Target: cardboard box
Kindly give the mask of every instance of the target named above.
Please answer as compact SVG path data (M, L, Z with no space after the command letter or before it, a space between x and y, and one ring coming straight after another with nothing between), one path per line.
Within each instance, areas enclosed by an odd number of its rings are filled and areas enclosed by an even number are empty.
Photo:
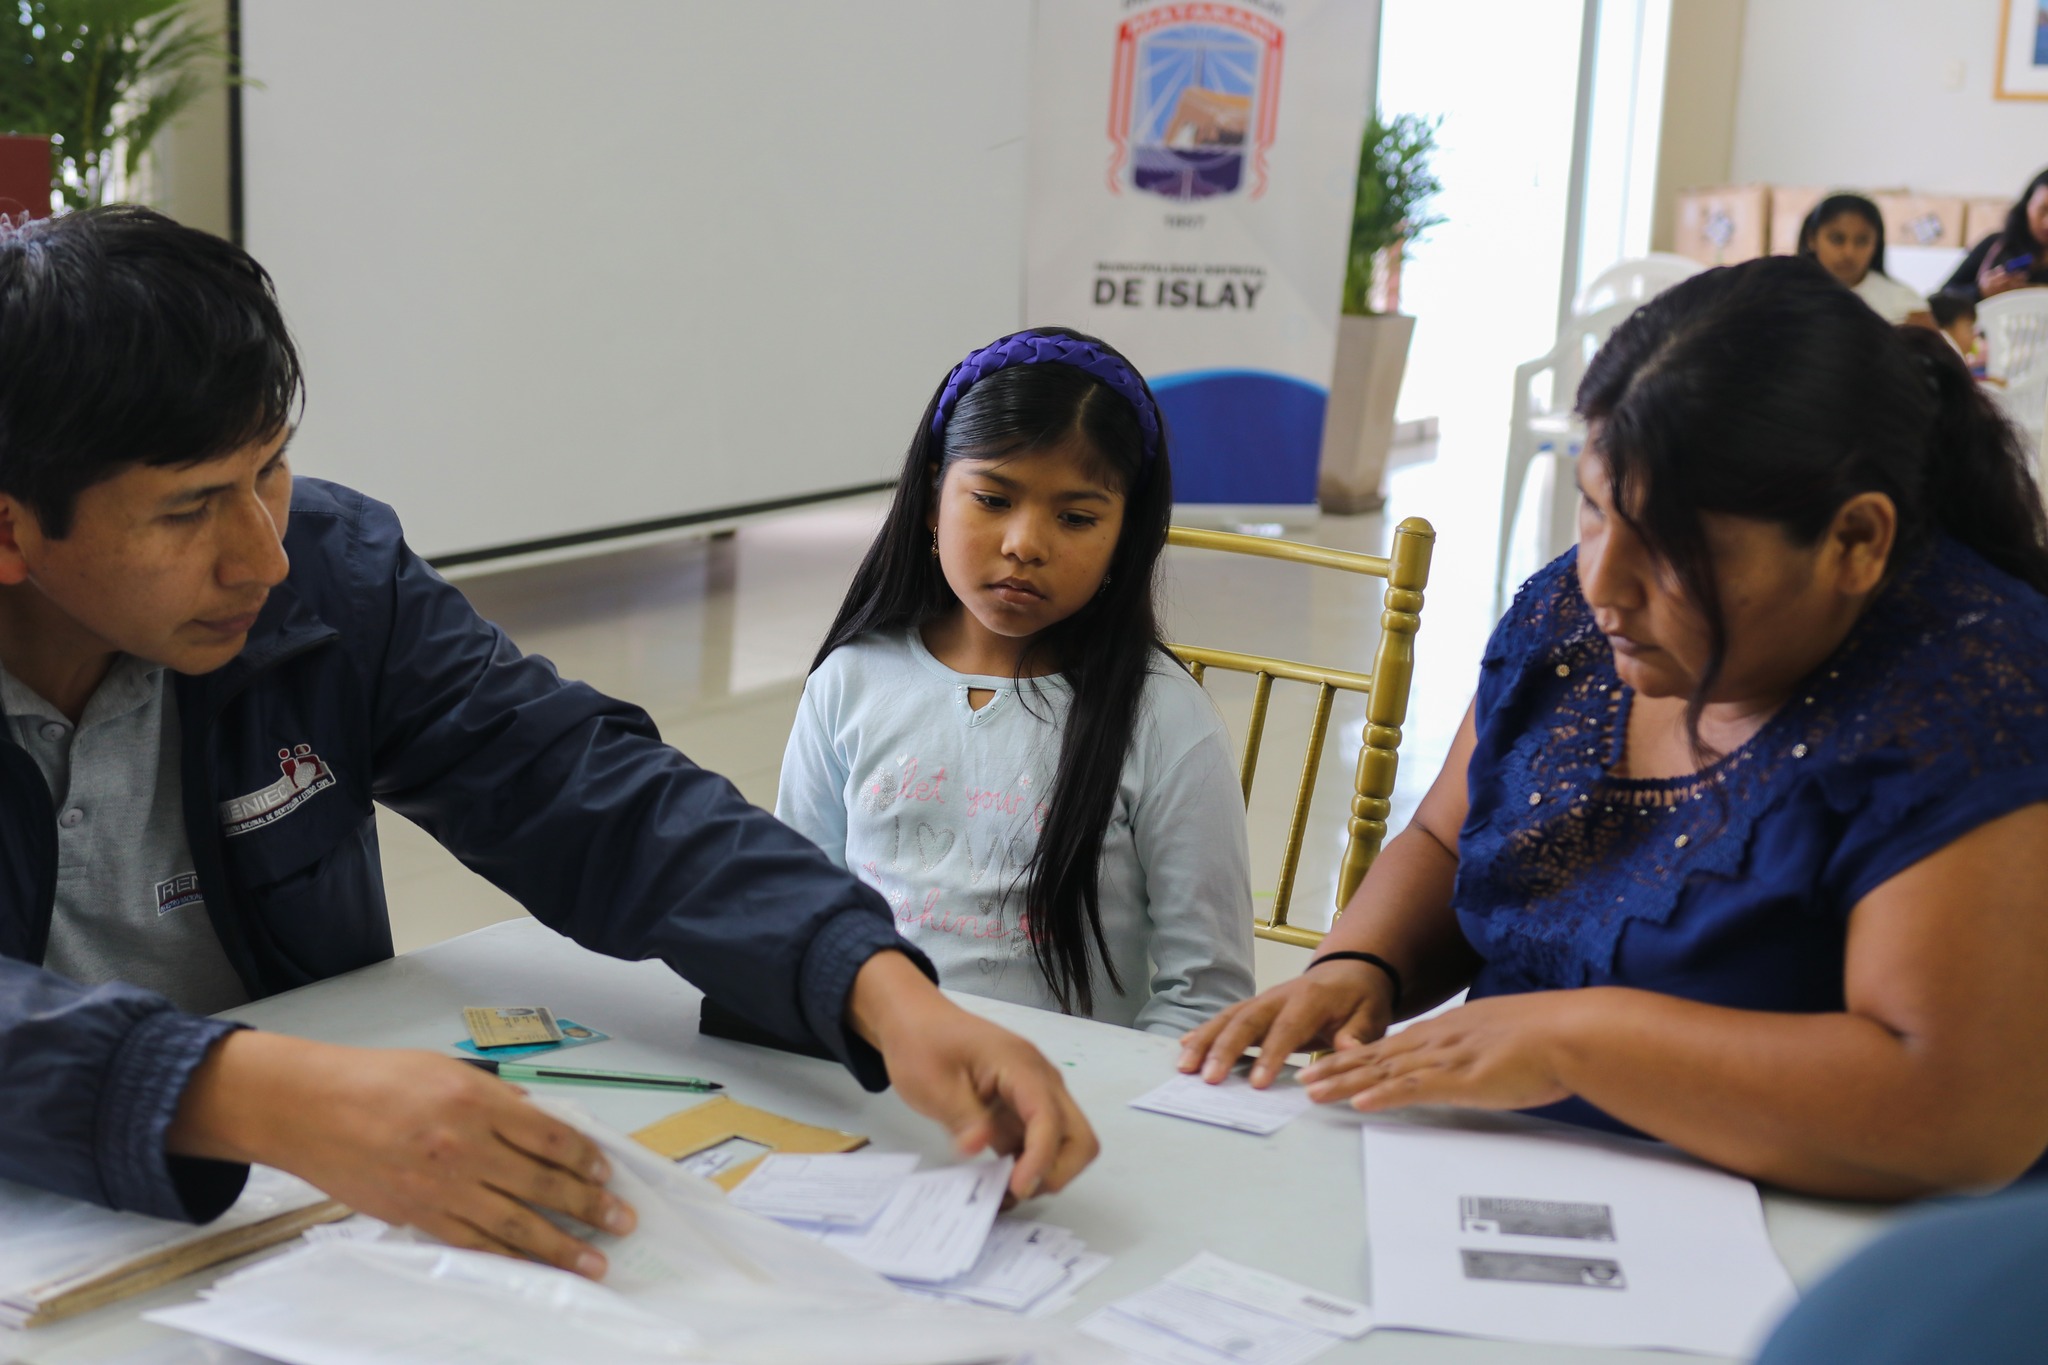
M1795 186L1771 186L1770 191L1769 228L1769 252L1774 255L1796 255L1799 247L1799 234L1805 217L1829 192L1826 188Z
M1877 205L1884 220L1886 246L1961 248L1964 244L1964 224L1965 200L1958 198L1883 193L1870 196Z
M1690 190L1678 195L1675 246L1677 253L1711 266L1737 263L1764 255L1769 244L1770 189L1765 185Z
M52 145L49 137L0 134L0 214L15 216L26 212L29 217L37 219L48 217L51 211Z
M2002 232L2013 201L2003 198L1972 198L1965 200L1964 228L1962 245L1972 247L1986 238Z

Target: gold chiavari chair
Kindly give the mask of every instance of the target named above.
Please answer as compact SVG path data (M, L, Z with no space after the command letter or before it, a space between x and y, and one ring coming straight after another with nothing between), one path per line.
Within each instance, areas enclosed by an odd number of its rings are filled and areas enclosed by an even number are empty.
M1169 529L1169 545L1270 558L1386 579L1380 635L1370 675L1201 646L1170 645L1200 682L1210 668L1247 674L1255 681L1241 764L1241 781L1246 802L1250 801L1273 682L1277 679L1311 685L1318 691L1270 917L1253 921L1258 937L1313 950L1325 935L1287 923L1287 919L1335 695L1340 690L1366 695L1367 710L1337 887L1336 908L1340 911L1356 889L1385 839L1413 671L1414 647L1436 533L1426 519L1408 518L1397 526L1390 555L1384 557L1282 540L1176 526Z

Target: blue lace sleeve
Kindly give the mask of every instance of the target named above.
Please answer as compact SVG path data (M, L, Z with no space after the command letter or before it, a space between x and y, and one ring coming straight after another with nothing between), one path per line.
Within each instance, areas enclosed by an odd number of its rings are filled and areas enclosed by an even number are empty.
M1826 802L1843 819L1843 834L1823 878L1845 911L1890 878L1979 827L2048 797L2048 601L1960 548L1949 546L1940 551L1921 591L1910 596L1893 628L1888 674L1843 728L1842 758L1819 778Z
M1568 639L1592 632L1591 620L1578 591L1576 575L1576 546L1530 576L1518 589L1508 609L1493 630L1483 654L1475 717L1482 728L1514 691L1516 683L1531 664L1541 661Z

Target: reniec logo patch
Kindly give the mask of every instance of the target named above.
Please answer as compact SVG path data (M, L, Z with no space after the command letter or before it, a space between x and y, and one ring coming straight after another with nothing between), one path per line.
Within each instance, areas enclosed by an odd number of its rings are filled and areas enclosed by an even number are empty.
M202 897L196 872L187 872L155 884L156 911L160 916L202 901Z
M278 752L282 776L278 781L257 791L220 803L220 810L225 836L231 838L263 827L288 815L312 797L334 785L336 780L330 768L304 743Z

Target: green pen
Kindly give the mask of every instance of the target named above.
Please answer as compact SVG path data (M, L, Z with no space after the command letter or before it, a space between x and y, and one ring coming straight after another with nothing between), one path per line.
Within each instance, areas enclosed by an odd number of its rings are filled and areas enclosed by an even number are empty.
M627 1087L674 1089L702 1093L724 1090L723 1084L692 1077L630 1072L559 1068L508 1061L501 1062L486 1058L465 1057L458 1059L509 1081L564 1082Z

